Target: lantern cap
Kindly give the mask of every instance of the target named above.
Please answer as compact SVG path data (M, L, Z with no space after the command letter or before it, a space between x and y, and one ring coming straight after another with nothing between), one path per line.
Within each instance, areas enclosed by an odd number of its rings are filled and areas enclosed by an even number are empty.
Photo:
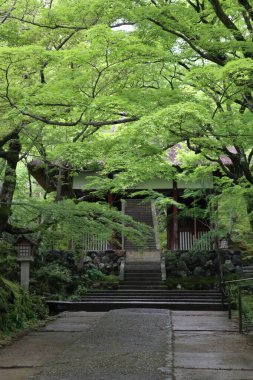
M31 246L35 246L37 244L29 238L23 235L22 235L16 239L15 245L30 244Z

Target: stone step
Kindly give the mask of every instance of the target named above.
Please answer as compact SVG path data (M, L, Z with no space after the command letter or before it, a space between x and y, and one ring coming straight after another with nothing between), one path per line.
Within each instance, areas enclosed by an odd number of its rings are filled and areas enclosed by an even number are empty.
M141 271L143 272L137 271L127 271L127 274L125 271L125 276L129 276L131 277L135 276L142 277L156 277L161 275L161 271Z
M128 279L129 280L141 280L139 281L148 280L160 280L161 282L161 273L146 274L144 273L140 275L135 273L125 273L124 280Z
M153 224L153 219L152 214L148 213L144 213L146 212L144 210L140 210L140 212L136 212L136 211L131 209L127 209L125 212L125 214L129 215L134 219L139 221L150 222L150 224Z
M99 302L95 301L78 302L62 301L47 301L47 304L52 312L58 312L67 310L71 310L75 311L79 310L90 311L106 311L114 309L129 308L157 308L161 309L182 310L202 310L219 311L227 309L227 305L222 305L221 302L206 302L196 301L190 303L182 301L178 302L170 301L153 302L128 301L121 302L113 301L104 302L104 301Z
M127 289L105 290L91 290L85 294L88 295L93 294L91 295L105 296L109 295L110 296L128 296L132 297L137 296L144 296L144 297L148 296L157 297L161 296L161 297L165 296L172 297L200 297L204 298L211 297L219 297L221 296L221 292L205 292L204 290L200 292L195 291L189 292L185 291L170 291L165 287L158 290L154 289L156 290L151 291L147 290L132 289L126 290Z
M136 273L140 274L142 273L147 274L151 274L156 273L154 274L161 272L161 267L160 262L158 266L154 268L155 267L147 267L149 266L144 267L140 265L134 265L129 267L127 263L125 265L125 273Z
M151 300L155 301L160 300L173 300L177 301L182 300L190 300L188 301L195 300L200 300L204 302L208 301L217 300L215 301L221 300L221 296L222 295L210 297L212 296L207 297L195 296L178 296L176 295L172 296L166 295L168 296L155 296L149 295L151 296L139 295L136 296L132 295L127 295L123 296L117 295L119 296L111 295L101 295L87 294L86 296L82 298L82 300L91 299L103 299L101 300L112 299L116 300L122 299Z
M202 305L209 304L207 305L213 304L218 305L216 304L222 305L221 300L208 300L204 301L200 300L162 300L164 299L159 300L145 299L141 300L131 299L127 300L123 299L113 300L109 299L103 300L89 299L91 300L84 300L80 302L89 303L94 303L92 304L99 303L114 303L114 306L117 302L117 304L122 303L136 303L134 304L141 303L139 304L148 303L152 303L157 305L162 303L166 304L165 303L177 305L178 304L183 304L181 303L192 305L192 304L201 303Z
M138 285L148 285L152 283L152 285L162 285L162 283L161 279L149 281L148 279L141 279L137 280L133 279L127 279L121 282L120 281L120 285Z
M152 272L153 271L157 272L161 270L161 266L160 259L159 257L159 261L155 261L152 263L146 263L146 261L140 262L138 261L134 262L132 261L128 262L128 260L125 264L125 272L129 272L133 271L144 272L148 271Z
M150 253L146 255L140 254L142 253L127 252L127 255L126 268L130 269L134 269L138 266L141 270L150 269L152 269L151 270L160 268L160 263L161 261L160 254L155 252L156 253ZM159 259L157 260L159 261L154 261L153 258ZM134 258L133 259L133 260L130 259Z
M121 281L120 284L135 283L157 283L164 285L164 282L163 284L161 276L156 276L158 277L151 277L153 278L147 277L142 277L144 278L136 277L127 277L123 280L125 281Z
M138 274L132 273L126 273L124 277L124 281L127 280L138 280L136 281L149 280L147 281L157 280L161 281L161 273L149 274L144 274L142 273L141 275L137 273Z
M128 269L125 264L125 274L133 275L146 276L146 275L153 276L157 275L161 273L161 266L155 269L144 269L142 270L137 268L133 269Z
M142 257L141 254L138 258L137 256L134 261L131 261L130 258L133 258L129 255L131 254L127 254L128 261L126 262L125 267L125 268L130 270L132 269L137 270L135 269L146 270L156 270L161 269L161 262L160 255L154 254L152 258L155 258L160 260L158 261L147 261L147 257L145 256ZM146 261L143 261L143 257L145 260Z
M147 243L146 241L146 245L138 245L134 243L131 243L127 241L125 241L124 245L124 249L127 251L139 250L146 249L156 249L156 243L154 239L152 242L148 241Z
M246 267L242 267L243 273L244 273L244 277L249 278L253 278L253 266L244 266Z
M179 295L199 295L203 296L214 295L214 294L218 295L222 294L217 290L169 290L166 286L163 291L159 291L155 290L151 292L155 294L162 294L160 293L175 295L181 296ZM131 290L126 290L117 289L113 290L95 290L89 291L95 294L116 294L120 293L125 294L129 293L131 294L140 293L144 293L149 294L150 293L147 289L147 291Z
M217 300L221 301L222 297L221 295L216 295L205 297L199 295L192 296L188 295L190 296L164 295L151 295L153 294L147 295L144 294L134 295L129 294L125 295L100 295L90 294L83 297L82 296L82 300L91 299L97 299L101 300L106 299L125 299L125 300L129 299L144 300L142 299L157 300L204 300L202 301L209 300Z
M124 285L120 285L120 289L130 289L135 290L136 288L136 290L140 289L145 290L145 289L147 290L151 289L158 290L166 289L166 286L158 285L151 285L153 284L147 285L138 285L140 286L132 285L126 285L122 284Z
M158 266L160 267L155 268L147 267L143 268L139 265L135 266L137 267L130 267L130 268L125 266L125 274L139 274L143 273L145 275L151 275L161 273L161 265Z
M161 259L160 255L160 251L159 251L155 249L151 249L153 250L143 251L142 250L136 251L127 251L126 255L128 258L127 265L134 265L138 264L144 266L154 266L158 264L158 262L154 263L153 259L154 257L159 258L159 263ZM130 259L133 257L133 260Z
M150 214L145 214L145 212L144 211L139 213L136 212L131 210L126 210L125 214L130 216L135 220L145 224L147 224L151 226L153 225L153 216Z
M126 262L126 266L130 268L132 266L133 268L137 266L137 265L144 269L148 269L148 268L152 269L156 269L160 267L161 258L160 257L160 252L155 251L147 252L144 254L140 252L134 252L128 251L126 255L128 260ZM154 261L153 259L154 257L158 259L158 261Z
M253 269L243 268L242 268L244 273L246 274L247 272L247 274L250 273L252 274L253 273Z

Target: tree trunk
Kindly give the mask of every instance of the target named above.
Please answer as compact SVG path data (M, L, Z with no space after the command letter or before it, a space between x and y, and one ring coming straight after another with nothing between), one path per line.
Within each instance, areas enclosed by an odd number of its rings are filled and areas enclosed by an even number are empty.
M17 164L19 160L19 156L21 149L21 145L18 136L10 141L8 151L6 151L5 160L6 158L6 167L2 187L0 193L0 237L2 234L7 229L9 217L10 217L11 213L12 202L16 185L16 170Z
M251 231L253 232L253 195L251 194L246 194L245 199L246 199L247 209L247 213L249 218L249 222L251 227Z

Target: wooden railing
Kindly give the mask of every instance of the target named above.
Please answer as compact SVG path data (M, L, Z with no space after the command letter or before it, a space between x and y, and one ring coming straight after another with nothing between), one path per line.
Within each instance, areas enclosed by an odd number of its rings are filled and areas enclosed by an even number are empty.
M85 252L86 251L103 251L109 249L109 245L108 241L99 237L95 235L86 234L88 235L84 235L84 240L83 244Z
M241 279L229 281L225 281L222 283L223 303L226 297L228 304L228 318L231 319L232 317L232 307L235 302L238 313L238 327L239 333L243 333L243 322L246 312L244 307L243 298L245 291L249 292L253 295L253 278L245 278ZM252 320L251 325L253 321L253 308L251 311L252 316ZM232 292L233 285L235 287ZM252 283L246 283L250 281ZM233 291L236 294L233 295Z
M179 249L182 250L189 250L193 249L195 245L201 250L211 250L211 239L209 235L208 231L198 231L196 236L195 237L192 231L180 231L179 234Z

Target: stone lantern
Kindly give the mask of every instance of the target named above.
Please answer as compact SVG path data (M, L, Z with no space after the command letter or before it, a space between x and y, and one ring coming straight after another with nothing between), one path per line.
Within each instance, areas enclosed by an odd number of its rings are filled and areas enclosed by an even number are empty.
M222 249L228 249L229 248L228 245L228 239L227 238L223 238L220 240L220 244L219 248Z
M29 239L24 236L22 236L17 239L15 245L18 252L17 261L19 261L21 265L21 276L20 283L21 287L22 287L27 290L29 289L29 284L30 266L30 262L34 261L33 253L33 249L35 245L36 244Z

